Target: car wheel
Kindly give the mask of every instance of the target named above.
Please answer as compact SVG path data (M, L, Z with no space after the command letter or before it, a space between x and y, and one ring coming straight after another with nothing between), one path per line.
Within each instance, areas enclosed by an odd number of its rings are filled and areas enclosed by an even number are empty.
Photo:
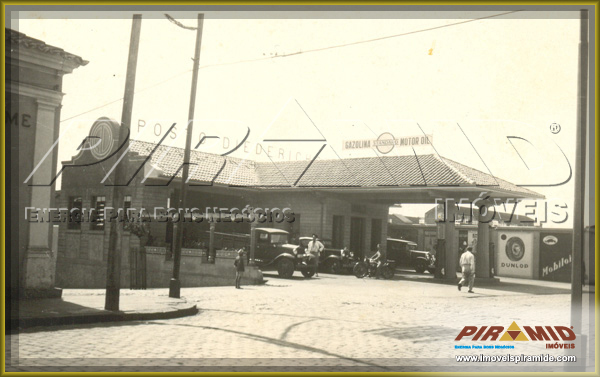
M311 278L315 273L315 271L311 269L309 270L305 270L301 271L302 275L307 278Z
M368 273L368 268L366 264L364 263L357 263L353 270L354 275L358 278L362 278L366 276Z
M335 260L331 262L329 266L329 272L331 272L333 274L340 274L341 272L341 265L340 261L336 260Z
M417 260L415 267L415 271L418 273L424 273L424 272L426 269L426 265L424 261L420 260L418 262Z
M428 268L427 271L431 274L435 274L435 268Z
M280 277L288 279L292 277L294 270L294 263L290 260L286 258L282 258L278 263L278 267L277 268L278 274Z
M383 268L382 273L384 279L392 279L394 276L394 270L388 266L387 266Z

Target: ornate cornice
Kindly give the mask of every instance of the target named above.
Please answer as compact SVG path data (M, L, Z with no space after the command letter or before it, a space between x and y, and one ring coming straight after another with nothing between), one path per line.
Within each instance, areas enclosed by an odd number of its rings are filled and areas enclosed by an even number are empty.
M72 63L77 66L85 66L89 62L76 55L67 52L60 48L48 45L44 42L30 37L20 32L7 28L5 28L6 33L5 40L7 46L11 46L14 50L14 46L34 50L36 50L45 54L56 56Z

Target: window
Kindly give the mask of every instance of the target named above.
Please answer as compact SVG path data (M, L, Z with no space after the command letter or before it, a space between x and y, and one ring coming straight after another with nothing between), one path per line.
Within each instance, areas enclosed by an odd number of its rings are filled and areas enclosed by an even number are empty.
M105 228L104 210L106 202L106 196L92 196L92 205L94 209L94 215L92 216L93 222L92 220L90 230L104 230Z
M69 199L69 205L68 205L70 217L68 223L68 230L81 230L82 212L82 196L70 196Z
M332 234L332 248L344 248L344 216L333 215Z
M271 235L271 243L274 244L284 244L288 242L288 234L278 234L276 233Z
M125 210L129 208L131 208L132 204L132 199L131 195L125 195L124 198L124 203L123 207Z
M129 195L125 195L124 198L123 208L124 214L124 218L127 219L128 219L129 216L128 209L132 207L132 197Z

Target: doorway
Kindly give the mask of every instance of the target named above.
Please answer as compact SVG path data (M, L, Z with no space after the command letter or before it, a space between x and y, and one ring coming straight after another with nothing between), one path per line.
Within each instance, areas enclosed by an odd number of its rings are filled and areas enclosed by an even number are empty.
M364 258L364 248L365 226L365 219L358 217L351 217L350 242L350 250L356 253L360 258Z

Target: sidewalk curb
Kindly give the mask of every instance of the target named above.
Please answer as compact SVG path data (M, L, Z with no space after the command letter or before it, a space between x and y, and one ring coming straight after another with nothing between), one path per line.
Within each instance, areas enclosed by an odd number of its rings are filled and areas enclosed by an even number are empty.
M200 311L195 305L180 309L157 312L146 312L148 313L138 312L127 313L121 312L111 312L107 311L96 314L60 316L61 317L45 317L15 318L11 318L10 325L6 330L8 334L17 334L21 330L36 327L45 327L96 323L130 321L143 321L167 319L179 318L196 314Z

